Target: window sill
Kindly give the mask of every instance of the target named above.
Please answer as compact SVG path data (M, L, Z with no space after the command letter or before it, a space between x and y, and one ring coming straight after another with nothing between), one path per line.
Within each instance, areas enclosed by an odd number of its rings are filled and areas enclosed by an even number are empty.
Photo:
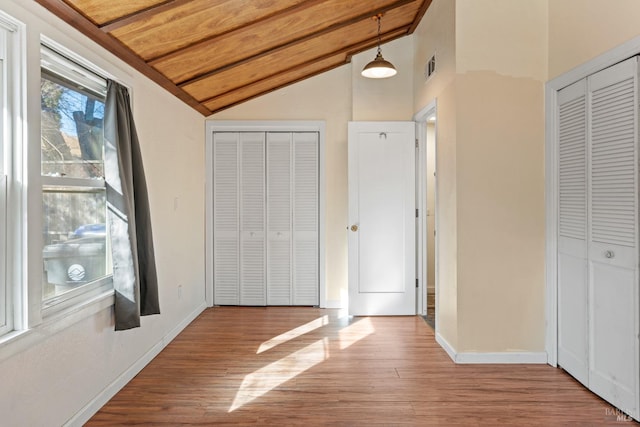
M114 291L111 289L68 309L54 314L48 317L40 324L32 328L25 330L11 332L0 337L0 362L18 354L54 335L74 324L103 310L111 307L114 303Z
M65 316L75 311L75 309L81 309L85 304L93 301L108 292L113 292L113 276L110 274L86 285L45 301L43 301L41 314L44 322L51 318L55 318L60 315Z

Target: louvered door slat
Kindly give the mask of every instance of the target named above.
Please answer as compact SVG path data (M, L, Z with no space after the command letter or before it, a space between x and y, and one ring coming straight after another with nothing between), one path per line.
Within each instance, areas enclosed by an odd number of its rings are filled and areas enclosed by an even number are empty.
M214 222L213 238L214 254L213 258L214 270L214 303L220 305L234 305L239 303L239 269L238 262L239 252L238 181L238 135L231 133L215 133L213 138L214 152L213 172L214 176Z
M292 305L292 300L291 230L292 224L291 163L292 137L291 133L280 133L268 132L267 137L267 216L268 238L267 295L267 305Z
M636 186L635 167L635 105L634 78L629 77L621 81L595 90L592 94L591 129L592 205L591 235L592 241L607 244L635 247ZM604 214L608 209L616 207L617 219L613 221L609 215Z
M241 275L240 280L240 305L266 305L265 278L266 271L265 266L265 169L264 146L264 133L258 132L242 132L240 136L240 150L241 156L240 175L241 179L240 184L241 203L240 207L241 237L240 266Z
M294 208L293 212L294 254L294 305L315 305L319 304L318 285L319 277L318 264L318 240L319 220L318 216L319 174L319 134L314 132L301 132L294 134L294 180Z
M586 184L587 176L586 142L586 93L559 105L559 214L559 223L560 235L565 237L584 240L586 236L587 206Z

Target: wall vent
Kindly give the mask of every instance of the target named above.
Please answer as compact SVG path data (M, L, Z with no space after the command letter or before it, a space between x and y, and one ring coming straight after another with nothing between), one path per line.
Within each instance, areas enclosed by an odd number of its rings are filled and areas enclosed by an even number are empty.
M435 53L427 62L425 66L425 72L424 70L425 79L429 79L435 72L436 68L436 60Z

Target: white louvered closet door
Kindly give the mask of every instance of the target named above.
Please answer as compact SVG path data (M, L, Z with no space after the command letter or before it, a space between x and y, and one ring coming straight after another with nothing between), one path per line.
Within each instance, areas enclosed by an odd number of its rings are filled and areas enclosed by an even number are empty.
M588 276L587 247L587 98L586 78L558 92L559 209L558 264L558 302L560 309L558 315L558 364L582 383L588 385L587 280Z
M588 77L590 103L589 132L590 181L589 186L589 302L588 307L589 327L589 388L616 406L638 416L639 381L638 292L638 144L638 107L637 56Z
M214 305L319 305L319 134L315 132L213 132L214 170L214 231L213 235L214 261Z
M293 134L293 169L294 173L293 182L294 195L293 218L293 262L294 266L293 277L294 282L293 293L293 305L317 305L319 301L319 228L318 206L319 194L319 134L315 132L298 132Z
M214 195L213 200L213 240L214 300L215 304L222 305L236 305L240 303L239 288L239 202L238 197L239 187L238 170L239 164L238 157L238 133L214 133L213 140Z
M240 240L241 244L240 253L240 305L261 306L266 305L265 226L265 135L261 132L243 132L239 134L241 160L240 165Z
M267 305L292 305L292 241L291 237L292 215L292 134L271 132L267 134L267 216L268 238L267 252L268 256L267 271Z
M640 298L638 274L638 75L637 58L632 58L597 73L560 91L558 95L559 214L558 259L558 363L587 387L610 403L637 418L640 395L640 363L639 314Z

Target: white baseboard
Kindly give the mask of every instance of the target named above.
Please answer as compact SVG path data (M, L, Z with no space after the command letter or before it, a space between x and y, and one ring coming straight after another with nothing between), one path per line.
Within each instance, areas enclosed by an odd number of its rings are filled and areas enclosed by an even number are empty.
M110 384L106 386L103 390L68 421L63 425L66 427L79 427L84 424L96 413L119 391L130 381L152 360L181 332L207 308L206 302L204 302L192 312L139 359L133 363L130 367Z
M454 362L458 364L547 364L548 360L546 352L457 352L440 334L436 334L436 340L447 353Z
M436 341L446 352L453 361L456 362L456 352L454 348L448 343L448 341L437 332L436 333L435 335Z
M493 353L467 352L457 353L455 362L459 364L547 364L547 356L546 352L497 352Z

